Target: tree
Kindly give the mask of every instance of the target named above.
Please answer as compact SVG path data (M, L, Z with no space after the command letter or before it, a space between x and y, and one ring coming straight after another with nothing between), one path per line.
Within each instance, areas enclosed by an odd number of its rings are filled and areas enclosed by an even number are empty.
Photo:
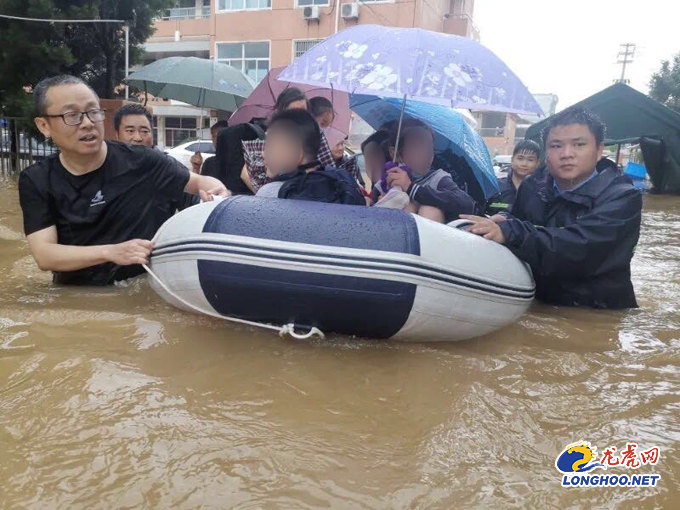
M34 86L42 77L63 72L73 63L73 56L64 41L64 25L6 20L0 17L0 114L4 115L25 116L30 110L30 98L25 89ZM50 2L27 2L20 0L0 0L0 12L12 15L41 18L52 17Z
M81 77L90 84L101 97L113 97L119 93L116 89L124 77L124 60L125 44L122 24L86 23L43 23L0 19L0 107L5 115L10 114L19 116L25 114L29 98L26 92L43 77L60 73L68 73ZM24 17L47 19L120 19L129 21L130 31L130 65L140 60L143 53L141 46L153 33L153 19L176 2L171 0L0 0L0 13Z
M673 57L672 62L667 60L662 62L661 69L652 75L650 82L650 97L660 102L666 106L680 113L680 53Z
M111 98L117 93L116 88L124 78L124 58L125 46L123 26L114 24L75 24L67 26L65 35L66 41L74 57L74 62L69 68L70 73L83 77L101 97ZM131 65L139 61L143 53L141 46L153 33L153 20L165 10L175 5L175 0L92 0L88 1L56 0L54 4L62 4L61 10L70 18L77 19L95 18L104 19L120 19L129 21L130 59Z

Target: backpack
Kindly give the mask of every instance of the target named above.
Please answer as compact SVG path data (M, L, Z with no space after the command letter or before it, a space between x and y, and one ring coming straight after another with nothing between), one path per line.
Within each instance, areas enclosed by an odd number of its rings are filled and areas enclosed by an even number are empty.
M366 206L366 202L356 183L348 173L331 167L320 170L315 170L309 173L302 169L285 180L278 193L279 198L331 203Z

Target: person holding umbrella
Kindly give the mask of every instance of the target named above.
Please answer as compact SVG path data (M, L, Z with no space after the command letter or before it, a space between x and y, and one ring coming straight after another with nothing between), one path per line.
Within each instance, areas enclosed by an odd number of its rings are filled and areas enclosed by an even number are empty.
M432 131L425 123L413 121L401 133L394 143L396 152L395 159L401 165L388 169L385 180L388 187L402 189L411 200L406 209L428 219L441 223L453 221L461 214L472 214L475 210L475 201L456 185L449 173L432 167L434 160L434 136Z
M161 224L161 217L155 210L167 207L168 201L181 200L183 191L201 195L205 201L213 195L228 196L228 190L216 179L189 173L179 162L153 149L104 140L103 122L106 115L95 92L80 79L74 76L62 75L42 80L33 90L36 114L35 121L36 127L60 149L59 153L27 168L19 175L19 196L29 248L40 269L53 272L55 284L105 285L142 274L153 247L152 238Z

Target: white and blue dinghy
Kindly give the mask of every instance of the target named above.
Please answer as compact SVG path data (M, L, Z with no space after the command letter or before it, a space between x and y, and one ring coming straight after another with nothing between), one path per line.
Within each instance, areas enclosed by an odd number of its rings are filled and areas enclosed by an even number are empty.
M184 309L211 315L285 327L290 329L321 331L378 339L389 338L405 341L455 341L483 335L516 321L528 308L534 296L534 283L529 269L505 247L466 232L400 211L290 200L276 200L253 197L236 197L218 202L208 202L187 209L169 219L157 233L149 269L153 288L168 302Z

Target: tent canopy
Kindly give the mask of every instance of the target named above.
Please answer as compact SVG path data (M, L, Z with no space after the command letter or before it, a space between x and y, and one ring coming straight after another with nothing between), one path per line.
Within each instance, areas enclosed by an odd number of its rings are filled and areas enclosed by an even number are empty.
M571 106L585 108L597 114L607 126L606 144L640 143L646 166L655 191L659 193L680 193L680 114L679 114L625 84L617 83ZM528 129L526 137L540 142L542 131L551 118L550 117L533 125Z

